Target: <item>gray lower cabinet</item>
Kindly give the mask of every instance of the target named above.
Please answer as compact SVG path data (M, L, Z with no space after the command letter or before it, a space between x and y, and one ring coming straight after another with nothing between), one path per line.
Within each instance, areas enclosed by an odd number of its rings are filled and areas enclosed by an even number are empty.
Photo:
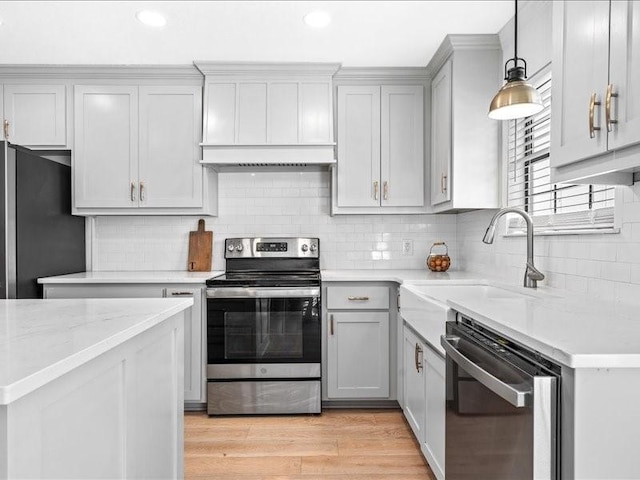
M390 373L395 367L395 340L395 329L390 327L395 321L395 315L390 312L390 286L372 283L336 282L325 287L325 325L323 329L325 341L325 360L323 364L323 391L325 400L395 400L395 379L390 377Z
M185 342L184 351L184 397L186 409L200 409L206 401L206 384L204 376L205 354L205 331L204 320L206 316L203 309L205 305L203 301L204 285L191 284L68 284L44 284L44 298L136 298L191 297L195 300L193 307L185 312L184 338Z
M438 480L444 480L445 426L445 409L446 395L445 372L445 359L409 327L405 323L403 331L403 384L402 407L406 419L419 443L423 454Z

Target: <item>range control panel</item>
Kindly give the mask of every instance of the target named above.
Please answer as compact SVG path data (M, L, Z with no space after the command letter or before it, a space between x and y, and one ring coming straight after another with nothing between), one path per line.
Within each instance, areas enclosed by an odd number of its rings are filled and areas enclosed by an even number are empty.
M250 258L271 257L275 258L279 257L288 258L319 258L319 238L267 238L259 237L257 238L233 238L225 239L225 258Z

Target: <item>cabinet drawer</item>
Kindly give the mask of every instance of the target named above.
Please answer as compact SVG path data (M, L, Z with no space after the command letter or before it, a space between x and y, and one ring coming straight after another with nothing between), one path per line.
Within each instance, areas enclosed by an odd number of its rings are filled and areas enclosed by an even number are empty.
M327 288L327 295L326 304L328 309L389 309L389 288L382 286L332 286Z

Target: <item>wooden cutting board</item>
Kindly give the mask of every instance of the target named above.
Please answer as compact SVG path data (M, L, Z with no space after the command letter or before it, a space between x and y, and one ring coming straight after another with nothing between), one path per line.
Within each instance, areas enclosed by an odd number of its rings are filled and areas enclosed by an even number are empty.
M205 223L204 219L200 219L198 223L198 230L189 232L188 271L211 271L212 265L212 255L213 231L205 231Z

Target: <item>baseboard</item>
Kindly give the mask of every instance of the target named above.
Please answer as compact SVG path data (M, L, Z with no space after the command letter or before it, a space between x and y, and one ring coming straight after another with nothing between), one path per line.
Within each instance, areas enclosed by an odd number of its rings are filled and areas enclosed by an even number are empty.
M341 408L339 409L348 408L366 408L377 409L375 408L384 409L400 409L399 403L395 400L322 400L322 408L324 409Z

